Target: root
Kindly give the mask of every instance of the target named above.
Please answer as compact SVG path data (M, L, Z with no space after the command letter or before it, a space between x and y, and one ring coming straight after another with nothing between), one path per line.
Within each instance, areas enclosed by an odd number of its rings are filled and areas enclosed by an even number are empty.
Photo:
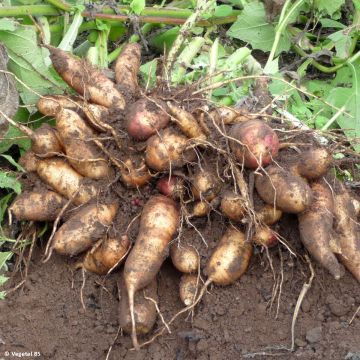
M44 263L45 263L49 260L52 254L53 250L53 239L57 230L58 225L61 218L65 212L79 192L81 188L81 185L80 187L67 202L62 208L54 222L52 232L49 238L45 251L44 257L42 261Z
M357 309L349 322L349 326L351 324L357 315L360 311L360 305Z
M175 314L170 320L167 324L168 324L168 326L172 323L177 319L177 317L186 312L193 309L199 302L202 298L205 293L205 292L212 281L211 279L208 279L203 286L199 293L199 295L195 301L190 305L184 308ZM150 344L155 341L155 339L162 335L166 329L166 327L165 326L160 329L158 333L154 335L151 339L139 345L138 343L138 348L141 348L145 346ZM136 346L135 349L137 349Z
M134 309L134 298L135 292L133 288L128 288L129 309L130 311L131 318L132 324L132 330L131 337L134 348L138 351L140 348L137 337L136 328L135 316Z
M82 307L84 310L85 311L86 311L86 307L84 302L83 293L84 288L86 283L86 274L85 276L86 270L83 268L81 268L82 274L82 283L80 291L80 300Z
M151 301L154 305L159 316L161 320L168 332L169 333L171 334L171 331L168 324L166 322L158 306L158 303L152 298L146 296L145 291L144 292L144 298L147 300Z

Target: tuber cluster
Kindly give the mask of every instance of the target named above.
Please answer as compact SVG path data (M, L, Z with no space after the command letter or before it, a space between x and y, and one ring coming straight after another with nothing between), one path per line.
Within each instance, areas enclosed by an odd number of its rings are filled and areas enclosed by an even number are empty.
M31 139L32 147L19 161L28 173L26 190L14 200L10 208L13 217L20 221L54 221L53 235L49 240L50 249L64 256L77 257L77 267L96 274L105 275L124 264L118 281L120 290L119 323L123 331L131 335L135 349L141 348L137 336L149 333L156 322L158 310L157 274L169 253L173 266L181 273L179 296L185 307L182 311L191 310L200 301L210 283L222 286L234 284L249 267L254 246L269 247L276 245L280 237L276 225L285 213L297 216L301 241L311 256L337 279L341 276L339 259L360 283L360 233L356 219L358 208L347 189L328 175L332 160L331 152L323 148L309 148L299 154L280 145L278 125L253 116L244 117L245 110L210 107L205 98L191 102L160 86L152 93L140 88L137 77L141 59L140 45L130 44L123 48L114 66L116 84L99 69L67 52L48 46L53 66L65 82L77 92L78 96L48 95L39 99L37 106L40 112L55 119L55 127L45 124L34 131L24 126L20 127ZM215 247L207 248L207 239L203 237L204 247L200 248L194 240L201 232L199 228L212 220L212 216L221 218L226 225ZM142 207L140 218L129 219L125 211L131 206ZM184 236L184 229L192 232L193 236ZM138 231L129 230L134 222ZM202 270L207 279L202 282ZM288 154L282 162L282 153Z

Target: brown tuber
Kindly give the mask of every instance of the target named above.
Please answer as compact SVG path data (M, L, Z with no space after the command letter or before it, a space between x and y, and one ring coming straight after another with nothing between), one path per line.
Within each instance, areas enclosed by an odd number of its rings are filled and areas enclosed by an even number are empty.
M145 140L155 134L161 129L167 126L169 119L169 115L163 110L165 105L160 100L156 99L151 100L146 98L142 98L129 106L125 118L127 130L130 136L137 140Z
M279 141L277 136L273 129L263 121L259 120L251 120L234 125L232 127L229 134L230 138L230 147L236 159L246 167L253 169L260 167L264 167L270 164L273 158L277 155L279 148Z
M55 192L44 189L40 191L25 192L18 196L12 204L10 210L17 220L38 221L53 221L56 219L66 202L66 199Z
M183 302L185 306L188 306L192 304L195 300L198 292L199 284L199 279L197 275L191 274L184 274L181 278L179 286L179 293L181 301Z
M93 244L104 236L108 228L112 223L118 208L118 204L114 203L110 204L96 204L87 205L65 222L56 232L54 238L54 248L59 254L73 256L89 249Z
M243 205L243 202L241 196L231 191L226 191L222 196L220 207L222 213L226 216L231 220L236 222L240 222L244 217L246 215L246 211Z
M215 173L210 170L206 169L199 169L196 173L191 180L192 185L191 188L192 193L195 199L200 200L210 201L214 199L218 194L220 190L220 183L219 179L215 174Z
M155 135L148 139L146 151L146 163L151 168L158 171L166 171L183 166L187 162L194 160L196 156L194 150L186 150L188 143L188 139L184 136L179 134L171 128L168 128L159 132L159 134Z
M264 172L255 176L255 186L259 195L267 204L274 205L279 209L287 213L301 213L309 207L312 201L312 192L305 180L300 177L293 175L287 171L272 165L267 168Z
M105 275L112 269L123 261L128 252L130 248L130 242L128 236L126 235L111 236L107 235L106 239L102 239L94 245L92 249L87 253L81 265L85 270L101 275Z
M267 226L262 226L257 228L254 235L253 236L252 241L257 245L267 247L271 247L277 244L278 240L276 233L269 227Z
M135 330L137 334L144 335L151 331L155 323L157 315L156 307L153 301L145 298L146 297L150 298L156 302L158 301L157 288L157 281L155 277L142 291L136 293L134 299L134 308L133 310L135 322ZM119 325L125 333L130 334L132 333L132 320L129 305L129 300L125 284L123 277L120 278L120 295L121 297L119 307Z
M179 221L179 212L176 203L171 199L162 195L158 195L150 198L144 207L141 218L139 232L135 244L126 260L124 270L124 275L125 283L128 294L130 311L132 318L132 340L135 348L139 349L136 332L134 306L134 297L136 292L149 284L156 276L165 258L167 248L177 229Z
M176 176L165 176L161 178L158 181L156 186L159 192L166 196L170 197L174 199L180 199L184 192L184 186L183 181L180 177Z
M170 248L170 255L173 264L178 271L185 273L193 273L198 271L200 261L198 253L194 247L189 245L182 245L178 243L173 243Z

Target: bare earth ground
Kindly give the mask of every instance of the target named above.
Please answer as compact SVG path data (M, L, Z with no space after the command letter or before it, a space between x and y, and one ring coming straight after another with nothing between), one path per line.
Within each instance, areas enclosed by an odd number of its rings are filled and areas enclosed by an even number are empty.
M118 330L117 312L118 302L117 280L120 272L116 272L105 279L88 273L83 293L86 311L82 309L80 298L82 280L81 271L72 271L75 261L55 254L45 265L40 262L43 249L40 244L36 249L30 266L28 282L21 290L11 294L5 300L0 302L0 360L6 351L40 352L43 359L65 360L106 359L109 347L113 345L108 359L154 359L203 359L219 360L252 358L273 359L270 355L258 356L253 353L265 352L280 353L283 359L336 359L360 360L360 314L348 325L359 304L360 286L350 274L346 273L341 281L336 282L323 270L314 264L316 274L312 286L302 304L295 329L295 352L290 353L280 349L291 345L291 321L298 296L304 283L308 280L310 273L307 263L299 258L292 258L284 247L271 249L270 253L276 278L280 280L283 273L280 301L276 296L270 310L274 278L266 254L258 250L254 255L248 272L231 287L211 287L195 311L193 318L182 316L171 327L172 333L157 339L154 343L138 352L131 351L131 341L127 335L116 337ZM158 276L160 307L166 320L181 308L177 289L180 276L168 260ZM300 255L304 253L298 239L296 219L287 215L280 223L280 231ZM205 256L215 245L225 225L219 222L211 226L203 218L204 235L209 244L209 249L202 250L201 254L205 262ZM19 275L10 281L9 287L15 285L20 279ZM162 325L158 319L156 328ZM23 358L38 358L29 356Z

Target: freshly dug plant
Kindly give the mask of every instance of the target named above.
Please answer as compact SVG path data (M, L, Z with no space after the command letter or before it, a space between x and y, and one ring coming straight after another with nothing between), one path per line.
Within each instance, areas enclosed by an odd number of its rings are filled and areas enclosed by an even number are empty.
M223 214L228 217L231 221L239 222L243 219L246 214L246 210L243 206L243 202L241 196L232 191L226 191L222 196L221 201L220 208Z
M32 142L31 150L37 155L44 157L51 157L57 154L62 152L63 147L59 138L59 135L56 130L47 124L43 124L37 129L36 129L31 138Z
M71 54L60 49L48 45L46 46L50 53L50 58L55 69L65 82L79 93L83 97L97 104L109 107L117 108L122 111L125 107L125 101L121 93L117 89L114 83L104 75L102 71L92 66L89 62L76 58Z
M179 221L179 212L176 203L171 199L162 195L157 195L150 198L143 208L140 224L140 229L135 244L126 260L124 270L124 278L129 300L129 305L132 322L132 340L135 348L139 349L136 332L136 323L134 309L134 296L137 291L145 287L154 279L160 268L165 258L166 250L177 229Z
M111 236L107 235L105 239L102 239L95 244L92 249L88 251L81 265L85 270L101 275L105 275L112 269L116 266L120 264L125 258L130 248L130 242L128 236L126 235Z
M136 293L134 299L133 316L135 320L135 330L137 334L144 335L150 332L154 325L156 320L157 314L156 308L154 302L145 298L145 296L152 299L158 303L157 286L157 281L155 277L150 282L143 290ZM119 325L125 333L131 334L133 326L132 323L132 319L129 307L129 300L128 295L123 277L121 277L119 286L121 297L119 307Z
M340 184L340 189L339 193L335 195L334 202L335 224L334 228L336 232L335 236L341 250L339 257L344 266L351 272L358 282L360 282L360 227L357 221L356 212L348 192L344 186Z
M309 180L314 180L319 178L325 175L334 161L331 154L327 149L323 148L318 148L309 150L297 156L296 164L290 168L292 173L303 177Z
M9 210L10 210L17 220L36 221L53 221L56 219L66 202L66 199L55 192L44 189L40 191L25 192L16 197Z
M80 98L74 97L68 97L61 95L47 95L40 98L36 105L38 109L43 115L51 117L55 117L58 113L64 109L68 109L80 113L82 116L82 107L84 102Z
M198 271L200 261L198 253L194 247L190 245L182 245L176 242L171 245L170 250L170 255L173 264L178 271L185 273L193 273Z
M141 46L137 43L131 43L125 45L121 51L115 63L114 72L115 70L115 79L118 86L119 90L127 94L129 93L133 95L137 92L138 88L138 84L137 77L141 63Z
M170 197L174 199L178 199L183 195L184 191L184 184L183 179L177 176L165 176L161 178L158 181L156 186L159 192L166 196Z
M174 120L182 132L189 138L206 139L206 135L204 134L202 129L197 121L193 115L185 110L175 105L170 102L167 102L167 105Z
M158 171L168 171L175 168L182 167L187 162L193 161L196 156L195 152L192 150L186 150L188 139L184 136L179 134L171 128L166 128L165 130L159 131L159 134L155 135L148 139L146 151L146 157L145 157L147 165L151 168Z
M49 185L58 193L64 196L68 199L73 199L73 204L78 205L83 204L87 202L92 198L96 196L97 191L95 186L91 184L83 184L84 178L73 169L65 160L57 158L52 158L48 159L38 159L36 168L39 176L43 181Z
M112 175L112 170L104 156L96 146L87 139L96 137L96 133L92 129L76 112L68 109L63 109L56 117L56 125L67 155L69 163L73 166L75 170L84 176L93 179L97 179L110 178Z
M161 129L166 127L169 122L170 118L168 114L162 109L166 108L165 104L161 101L157 99L150 100L146 98L142 98L129 106L125 118L127 131L130 136L137 140L145 140L155 134Z
M260 167L264 167L270 164L273 158L278 154L279 146L279 140L274 130L263 121L259 120L250 120L232 126L229 135L232 139L229 140L230 147L236 159L246 167L253 169Z
M134 158L129 158L124 161L124 167L120 170L121 176L122 181L127 187L134 188L142 187L150 181L152 177L147 166L146 166L145 162L143 158L140 160L140 164L136 164Z
M290 213L300 213L307 209L311 205L312 199L312 192L309 186L304 179L301 178L292 174L287 171L276 166L272 165L266 168L266 172L260 174L256 174L255 179L255 186L259 195L267 204L274 205L283 212Z
M229 227L216 246L207 263L204 271L208 278L205 284L206 286L212 282L218 285L228 285L233 283L243 275L247 269L252 253L252 247L251 243L246 241L245 235L241 232L233 227Z
M179 293L181 301L183 302L185 306L188 306L192 304L195 300L198 292L199 286L199 280L197 275L191 274L184 274L181 278L179 286Z
M28 172L33 172L37 170L38 159L32 150L28 150L19 158L18 163Z
M253 236L252 241L256 244L260 246L268 247L268 248L273 246L277 244L278 240L276 234L270 227L266 226L262 226L257 228L254 235Z
M195 199L200 200L210 201L214 199L218 194L220 192L221 186L220 182L218 178L215 173L210 170L206 169L199 169L196 173L191 180L192 185L191 187L192 193Z
M331 249L330 240L333 223L334 202L332 193L328 185L324 182L316 182L311 185L314 198L312 204L302 213L298 215L299 223L300 238L302 242L311 255L325 268L328 270L335 279L339 279L341 275L340 267L336 258Z
M110 114L110 113L109 109L104 106L96 104L86 103L83 104L82 110L84 114L84 117L78 110L77 112L81 118L86 118L93 128L98 131L103 132L107 131L109 128L107 124L107 119L109 118Z
M256 212L258 219L260 222L266 225L272 225L279 221L282 216L282 211L269 204L266 204L263 206L258 210Z
M65 222L56 232L53 240L54 248L59 254L73 256L89 249L95 242L104 237L108 228L112 223L115 217L118 207L118 203L104 204L95 203L84 206L81 210Z

